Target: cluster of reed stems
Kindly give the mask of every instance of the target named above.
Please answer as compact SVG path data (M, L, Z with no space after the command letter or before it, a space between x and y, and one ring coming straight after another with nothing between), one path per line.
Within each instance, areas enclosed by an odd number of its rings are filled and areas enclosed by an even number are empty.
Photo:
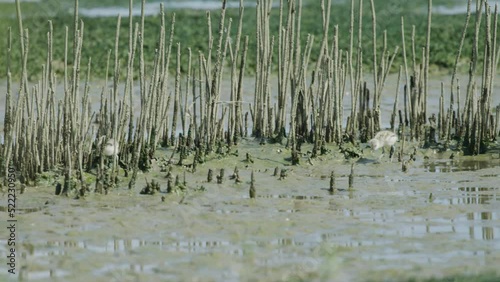
M75 0L73 28L65 28L64 74L60 82L54 70L53 33L52 22L48 22L46 63L40 80L33 83L28 82L28 60L30 48L43 48L30 45L29 29L23 27L20 3L16 0L20 45L21 62L8 61L2 161L5 175L11 162L21 173L21 182L29 182L45 171L59 169L64 173L66 189L79 180L83 185L85 172L98 167L96 189L115 179L118 163L103 156L103 144L110 139L116 140L120 146L119 160L126 172L131 174L129 188L133 187L139 170L147 170L157 147L170 145L179 155L179 165L190 153L195 154L193 168L206 155L226 146L229 150L248 134L248 126L252 136L264 140L286 141L291 150L293 164L299 163L300 145L305 142L314 143L312 157L325 152L324 147L326 143L367 142L381 127L381 99L389 72L396 56L402 55L404 64L400 66L390 129L398 132L403 139L432 143L438 139L448 145L458 139L458 148L470 154L483 153L488 143L497 137L500 123L500 105L493 114L492 92L500 50L497 46L497 6L493 13L485 0L476 0L477 5L474 24L474 48L470 58L470 67L465 99L462 106L456 66L453 72L449 95L442 89L438 117L427 115L432 0L428 0L427 42L421 51L416 48L414 26L411 35L411 60L408 61L405 22L401 16L401 48L387 46L387 34L384 30L380 49L374 0L370 0L373 47L373 67L369 71L373 76L373 86L366 82L362 43L363 0L352 0L348 47L346 51L339 47L340 30L330 25L331 0L321 0L323 31L320 39L301 33L302 0L280 0L278 16L273 11L272 0L257 0L256 64L255 85L253 101L243 98L243 82L249 39L242 29L244 17L244 6L241 0L236 34L231 34L233 21L226 18L226 0L222 2L217 32L213 34L211 13L207 11L207 53L193 52L189 47L173 42L176 20L174 15L168 25L163 8L160 4L160 29L152 67L146 67L144 42L145 30L144 0L139 20L134 22L132 13L133 1L129 0L128 56L126 62L119 61L119 51L121 16L117 18L114 50L109 50L107 64L113 76L103 78L98 111L92 110L91 87L92 59L82 57L86 29L78 14L78 0ZM19 89L13 94L11 66L14 62L22 65ZM460 62L462 49L471 16L470 1L455 65ZM13 32L8 29L7 57L11 57ZM314 44L321 45L316 63L310 60ZM222 93L221 84L222 79L230 79L230 93ZM484 62L479 83L476 78L481 54ZM279 30L271 30L272 17L279 17ZM272 68L277 64L277 85L272 85ZM346 114L344 98L350 92L350 111ZM181 56L188 56L188 65L181 69ZM400 84L403 84L403 106L400 105ZM137 82L140 96L138 102L134 92ZM485 42L482 53L478 47L481 40ZM277 87L277 97L272 96L272 87ZM448 95L450 104L445 108L445 99ZM484 28L484 39L478 36ZM62 83L62 94L56 87ZM125 78L119 76L126 69Z

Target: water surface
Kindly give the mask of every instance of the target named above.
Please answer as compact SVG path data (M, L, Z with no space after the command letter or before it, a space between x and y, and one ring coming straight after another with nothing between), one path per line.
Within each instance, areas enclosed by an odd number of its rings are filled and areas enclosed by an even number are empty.
M192 173L189 168L174 166L173 175L186 175L188 190L180 194L138 195L146 181L157 180L166 190L166 181L158 166L154 164L151 173L140 175L136 188L130 191L122 175L120 185L108 195L93 194L78 200L54 195L55 186L45 181L19 195L18 236L21 277L34 281L67 280L162 280L237 281L258 280L285 281L301 277L308 281L380 281L396 277L400 280L411 277L439 277L490 272L500 274L497 269L500 259L500 191L498 184L500 162L492 155L448 158L450 153L420 152L407 173L401 172L401 164L384 158L380 161L355 163L354 189L346 189L351 165L331 146L331 152L309 163L304 155L300 165L291 167L285 159L291 153L279 144L258 145L257 141L247 139L238 146L239 155L212 159ZM224 168L227 176L222 184L205 182L208 168L216 170ZM248 193L250 174L253 169L256 177L257 198L251 200ZM337 191L333 194L327 192L331 170L335 170ZM228 178L235 166L239 167L242 182L237 184ZM280 180L272 175L275 167L287 169L287 178ZM172 153L162 148L158 153L158 162ZM376 159L379 154L366 151L364 158ZM244 162L246 152L253 156L254 163ZM6 241L0 241L3 253L6 247ZM0 276L7 272L2 264ZM490 162L486 167L479 163Z

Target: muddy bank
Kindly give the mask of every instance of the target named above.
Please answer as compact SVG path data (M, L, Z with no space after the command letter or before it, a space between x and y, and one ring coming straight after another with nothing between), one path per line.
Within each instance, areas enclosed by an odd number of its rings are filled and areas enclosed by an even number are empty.
M406 173L401 172L401 163L388 161L387 155L377 162L380 152L364 151L364 158L357 160L346 160L334 146L328 154L310 161L305 153L299 166L288 166L290 153L284 146L277 144L258 145L256 141L248 139L225 157L214 156L192 173L189 167L173 166L172 174L182 177L186 173L187 190L171 194L139 195L146 181L159 181L162 191L166 190L166 173L160 170L171 151L160 150L150 172L141 175L135 189L127 190L127 179L120 173L120 185L107 195L91 194L79 200L54 195L54 178L42 179L37 187L28 187L24 194L18 194L18 250L20 277L35 281L52 281L56 279L68 281L160 281L288 281L292 280L323 281L357 281L455 276L487 273L500 276L497 267L500 262L500 195L498 186L500 159L498 151L477 157L457 156L450 160L451 152L438 153L433 150L420 150ZM207 169L213 169L216 176L221 168L225 169L224 183L207 182ZM256 179L256 199L249 199L250 174L253 169ZM355 162L353 189L347 189L351 162ZM328 193L331 170L335 171L335 194ZM230 179L235 167L239 168L240 184ZM286 170L284 180L273 175L276 168ZM0 278L6 279L6 267L1 265ZM1 240L2 253L6 252L6 241ZM246 162L246 153L251 154L253 162ZM304 145L303 154L309 149Z

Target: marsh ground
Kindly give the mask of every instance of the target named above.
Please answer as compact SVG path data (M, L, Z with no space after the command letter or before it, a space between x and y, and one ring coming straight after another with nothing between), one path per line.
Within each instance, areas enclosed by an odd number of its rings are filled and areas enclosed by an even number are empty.
M119 185L107 195L91 194L80 200L55 195L55 181L63 179L55 173L47 173L35 187L28 187L24 194L18 194L18 230L20 278L30 281L166 281L387 281L481 275L487 278L500 276L496 266L500 263L500 189L498 185L500 161L499 144L493 144L488 154L472 157L459 156L450 160L451 151L439 152L435 149L419 150L416 161L410 164L408 172L404 173L396 160L391 163L386 156L379 162L379 153L364 149L363 159L346 160L337 147L332 146L327 154L310 161L307 153L311 145L303 145L300 166L290 166L290 151L282 144L259 145L258 141L248 137L224 157L212 155L193 174L190 167L173 166L173 175L186 176L187 191L171 194L139 195L147 181L157 180L165 193L167 181L161 167L171 155L171 149L159 149L151 171L140 175L134 190L127 190L128 181L121 172ZM382 99L382 126L387 127L394 99L397 77L393 75L388 80ZM448 81L448 76L435 77L430 83L429 112L437 114L441 80ZM221 168L225 169L224 184L207 183L208 168L216 175ZM253 169L256 177L257 199L249 199L250 174ZM328 192L330 172L335 170L337 192L333 195ZM252 98L253 79L248 77L244 80L246 92L243 100ZM347 189L351 162L355 162L355 177L353 190ZM228 178L237 166L242 182L238 184ZM283 181L273 174L275 168L287 170L287 176ZM406 143L406 160L416 144ZM1 265L0 278L7 279L5 265ZM246 162L245 153L251 154L254 163ZM6 241L1 240L2 253L7 251ZM101 87L102 81L92 84L96 91ZM222 94L230 86L224 82ZM184 163L192 163L192 154ZM94 94L95 104L100 95ZM345 97L347 107L351 98Z
M140 175L135 189L129 191L121 173L119 185L107 195L91 194L79 200L54 195L54 179L44 180L36 187L28 187L24 194L18 196L18 235L21 279L37 281L331 281L400 281L412 278L424 279L473 275L499 277L498 266L500 262L500 189L498 185L500 160L500 150L477 157L450 157L451 152L438 153L434 150L420 150L406 174L401 171L401 164L384 159L376 161L378 154L366 149L363 159L345 160L335 147L327 154L309 162L306 156L302 157L300 166L288 166L290 153L284 146L277 144L258 145L258 141L246 139L237 147L238 155L210 158L193 173L186 167L173 166L173 175L186 176L187 189L182 193L146 195L138 194L146 181L157 180L166 191L165 172L160 172L160 165L170 154L169 150L160 150L151 171ZM220 168L226 169L223 184L207 183L208 168L218 174ZM257 196L254 200L249 198L249 182L252 169L255 173ZM354 188L348 189L347 179L351 162L355 162ZM330 173L335 170L337 191L333 194L328 193ZM287 177L281 181L273 173L276 167L287 170ZM228 178L237 166L242 182L236 183ZM253 164L245 161L245 153L252 154ZM7 279L5 265L1 265L2 280ZM7 246L2 239L2 254Z
M498 281L500 274L497 267L500 263L500 189L498 185L500 161L499 143L493 143L487 154L471 157L428 149L419 149L407 172L402 172L401 163L388 161L387 157L377 162L380 153L364 149L363 158L346 160L337 147L330 146L328 153L312 160L308 158L309 145L303 145L299 166L290 166L290 151L282 144L259 145L259 141L247 137L226 156L210 155L194 174L188 166L173 166L173 174L186 179L186 190L165 194L167 182L161 168L171 154L171 149L158 149L151 171L141 174L133 190L127 188L128 180L121 173L118 185L107 195L91 193L80 199L55 195L55 181L61 180L57 173L46 173L35 187L28 187L17 199L18 276L8 276L5 263L0 266L0 280L67 281L379 281L394 281L454 278L490 281ZM102 77L103 57L111 47L116 22L114 18L85 18L87 32L84 52L90 51L94 61L93 78ZM449 44L461 28L463 16L446 18L437 16L431 53L434 67L447 67L454 58L458 44ZM184 20L177 38L199 38L207 30L194 28L206 23L204 13L179 11L178 15ZM33 46L46 46L47 14L27 20ZM401 12L401 5L380 14L378 18L395 20L379 24L380 28L389 27L389 46L399 45L399 17L389 16ZM387 127L396 89L396 75L391 75L382 96L382 127ZM428 112L437 114L441 82L450 78L432 77ZM158 17L147 17L148 40L146 50L151 56L158 31ZM409 26L417 23L417 46L421 46L424 11L418 9L408 16ZM62 26L71 22L70 10L54 20L57 46L62 46ZM45 48L35 48L29 56L33 74L45 61ZM140 190L151 180L159 181L162 191L153 195L140 195ZM217 174L222 167L226 170L223 184L206 181L209 168ZM316 21L307 21L317 10L305 11L304 31L315 30ZM250 173L255 173L257 197L249 199ZM332 194L327 191L331 170L335 171L337 191ZM247 78L244 96L252 100L253 88L252 78ZM353 188L348 190L348 177L352 162L355 163ZM228 179L235 167L240 170L241 184ZM94 107L102 81L92 85ZM287 170L285 179L272 175L275 168ZM335 9L334 18L342 23L343 10ZM7 254L7 244L2 235L0 251ZM183 46L204 49L201 45L183 42ZM405 159L416 144L407 144ZM56 58L62 59L60 48L55 50ZM253 162L246 162L246 152L252 156ZM498 96L493 96L493 106L498 104ZM12 10L2 9L6 15L12 15ZM115 4L114 0L94 2ZM344 33L341 45L346 43L345 28ZM250 15L249 26L255 25ZM127 44L126 36L119 44ZM184 162L189 164L193 156Z

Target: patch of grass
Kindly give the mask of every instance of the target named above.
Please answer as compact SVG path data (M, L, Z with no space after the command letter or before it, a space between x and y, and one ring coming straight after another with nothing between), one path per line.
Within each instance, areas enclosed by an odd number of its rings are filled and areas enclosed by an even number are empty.
M64 57L64 47L65 25L72 30L73 22L70 4L65 2L65 7L51 18L45 13L35 13L36 6L31 3L22 3L23 15L28 15L24 21L24 27L29 29L30 41L29 65L31 79L38 77L46 60L47 32L49 18L54 22L54 58L61 63L55 65L57 71L61 74ZM382 49L383 39L383 30L387 30L388 51L392 52L396 46L401 46L401 15L405 15L406 41L408 50L411 43L411 28L415 24L416 34L417 63L421 55L421 49L425 44L426 24L426 14L421 12L425 7L412 1L393 1L376 1L379 53ZM104 77L108 51L114 49L114 37L116 25L116 17L106 18L82 18L85 24L84 43L82 54L83 61L92 56L92 74L96 77ZM430 63L434 69L452 69L464 19L463 15L449 16L433 15L433 23L430 54L431 53ZM194 54L207 51L208 34L206 26L207 18L205 11L194 10L167 11L166 18L167 24L175 11L176 21L174 43L180 42L184 54L181 58L183 67L187 65L187 48L190 47ZM303 6L301 37L305 38L309 33L316 37L311 56L313 63L318 57L322 29L321 10L317 3L308 2ZM339 25L339 47L347 51L349 44L350 5L338 5L332 5L331 33L335 25ZM255 71L256 41L256 15L255 8L245 8L243 34L250 37L247 70L251 72ZM7 26L13 27L13 60L20 61L18 32L16 19L11 16L15 14L15 7L11 4L1 4L0 8L11 17L4 17L0 23L0 36L5 47L7 39ZM146 20L145 48L146 62L153 62L160 26L159 16L148 16ZM372 39L370 7L367 3L364 8L363 27L363 45L365 70L371 71L372 61ZM129 18L123 18L121 22L120 55L122 62L126 61L128 49L128 32ZM270 26L271 32L277 41L279 10L273 8ZM235 35L237 31L238 9L227 9L227 18L233 18L231 33ZM211 11L213 34L217 33L219 18L219 11ZM470 31L463 52L463 56L470 54L473 25L470 25ZM402 62L401 50L392 67L397 69ZM0 65L6 66L5 48L0 59ZM113 5L116 0L98 1L103 5ZM21 64L15 63L11 73L21 73L18 69ZM0 74L3 79L7 74L3 69ZM463 70L469 65L464 63ZM72 56L68 59L71 65ZM140 21L137 16L134 21ZM86 6L92 5L86 2ZM466 56L464 62L468 61Z

